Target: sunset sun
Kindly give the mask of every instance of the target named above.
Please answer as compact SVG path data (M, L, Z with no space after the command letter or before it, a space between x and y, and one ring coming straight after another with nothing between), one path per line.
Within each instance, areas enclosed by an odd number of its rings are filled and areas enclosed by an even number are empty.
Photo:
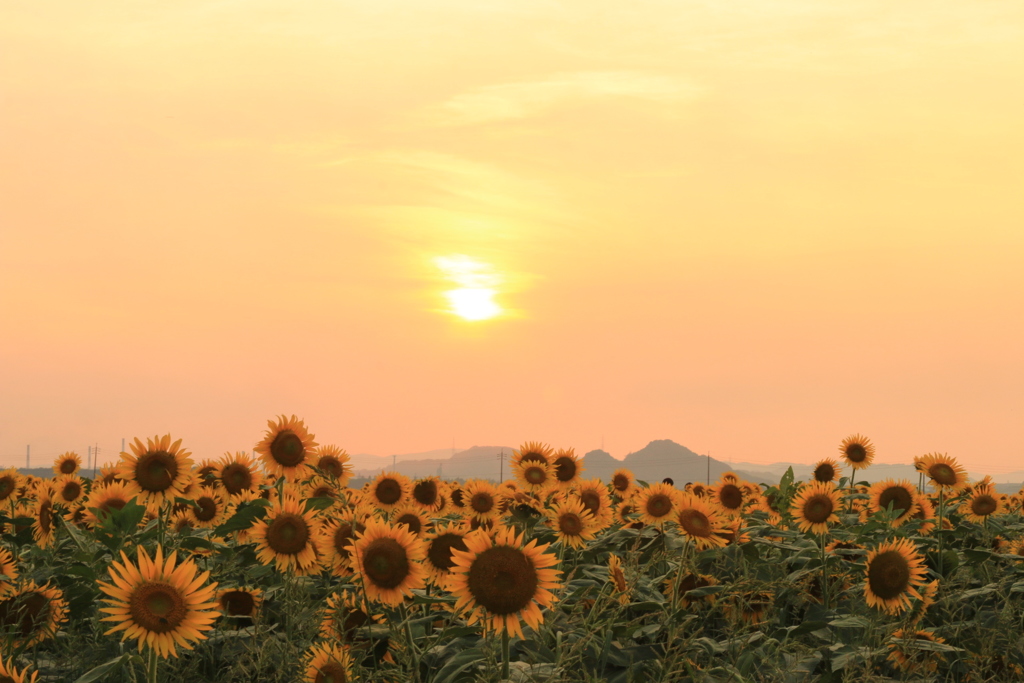
M435 259L434 263L442 271L444 279L458 287L442 292L448 303L447 312L468 321L478 321L494 318L502 313L502 308L493 299L498 293L496 287L503 280L491 265L464 255L452 255Z

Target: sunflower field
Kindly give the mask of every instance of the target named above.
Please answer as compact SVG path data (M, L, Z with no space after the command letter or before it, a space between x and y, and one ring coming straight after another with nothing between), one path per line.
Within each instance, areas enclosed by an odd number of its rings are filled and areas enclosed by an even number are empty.
M812 481L746 482L728 472L712 485L638 481L622 468L607 482L587 478L574 451L528 442L514 454L512 482L412 480L384 471L360 489L349 488L348 455L339 447L318 445L301 419L285 416L271 421L252 458L246 451L200 462L169 435L134 441L118 462L85 479L75 452L58 457L49 480L0 470L0 681L132 682L212 681L448 683L482 681L780 681L1024 681L1024 540L1020 495L1001 495L989 479L971 483L957 460L938 453L916 457L917 480L856 481L876 455L872 442L858 434L841 441L838 456L817 462Z

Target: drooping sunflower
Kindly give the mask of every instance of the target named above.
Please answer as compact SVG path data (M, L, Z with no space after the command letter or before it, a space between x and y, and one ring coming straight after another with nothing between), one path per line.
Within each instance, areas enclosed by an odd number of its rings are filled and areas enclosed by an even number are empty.
M715 547L723 547L728 543L722 534L726 531L726 519L707 501L690 493L685 492L677 495L676 504L675 520L679 528L680 533L700 550Z
M69 451L56 458L52 468L55 476L66 475L73 475L78 473L81 467L82 461L81 457L75 452Z
M19 670L15 666L15 660L11 658L7 660L0 659L0 683L36 683L38 676L38 672L33 672L29 676L27 668Z
M891 503L895 517L892 523L896 528L914 517L917 512L917 497L918 493L915 486L907 480L900 480L889 479L872 484L868 492L868 508L873 514L887 509Z
M237 618L255 618L262 602L262 591L257 588L238 587L219 590L216 594L216 601L218 609L223 616Z
M193 504L187 508L186 512L196 528L214 528L224 521L229 513L230 507L224 497L217 489L201 489L201 493L193 499Z
M573 448L557 450L551 457L551 464L554 466L556 486L562 489L568 488L581 478L584 467L582 459L577 457Z
M615 513L607 487L600 479L579 480L576 484L574 490L586 510L592 514L597 525L595 532L602 530L612 523Z
M0 548L0 597L6 595L12 588L12 584L17 578L19 574L17 563L13 555L5 548Z
M155 555L152 559L143 546L137 545L137 563L132 563L122 550L121 554L122 562L112 562L110 566L111 583L97 581L101 590L110 597L102 600L110 605L99 610L107 614L101 621L115 623L105 636L123 630L122 642L129 638L137 639L140 651L147 647L153 649L160 657L177 656L177 645L192 650L192 643L206 638L204 632L210 630L217 615L217 603L215 599L216 583L208 583L209 572L198 573L196 565L190 559L177 563L177 552L172 552L165 560L162 547L158 545Z
M977 524L983 524L990 517L1001 514L1005 511L1004 497L993 488L983 487L977 487L968 499L962 503L959 509L960 514L966 519Z
M352 660L346 648L332 643L321 643L310 646L305 655L303 683L349 683L353 680L351 670Z
M894 632L888 644L889 654L887 659L892 660L901 671L933 674L938 668L939 653L934 650L916 647L916 643L922 642L935 643L945 643L944 639L935 635L933 631L927 630L917 630L911 631L900 628Z
M553 451L552 447L546 444L539 442L526 442L517 450L513 451L511 463L513 469L523 462L538 462L546 464L550 464L552 459Z
M528 459L512 465L512 469L517 481L524 491L544 493L556 485L556 480L553 467L546 462L532 459Z
M440 506L440 499L443 487L439 478L435 476L429 476L422 479L416 480L412 488L412 496L413 502L427 512L434 512L439 510Z
M380 510L389 512L406 503L410 500L412 486L410 480L402 474L394 472L381 472L368 486L369 500Z
M0 505L6 505L14 501L17 497L18 490L23 486L24 478L15 468L11 468L0 471Z
M921 469L929 478L935 488L947 492L960 490L967 485L967 474L964 468L953 458L945 454L933 453L919 457L916 461Z
M317 445L314 440L315 436L309 433L303 421L294 416L288 417L281 415L276 422L272 420L268 420L268 429L262 441L254 447L254 451L260 454L266 472L279 477L286 477L294 482L301 479L307 474L314 449Z
M713 576L701 574L688 573L680 578L670 580L666 588L667 597L673 599L678 594L681 607L688 608L694 606L713 605L716 600L716 596L713 592L703 596L688 597L687 593L696 589L716 585L720 582Z
M215 474L216 481L228 494L233 499L247 492L257 491L264 480L264 475L255 465L253 459L244 451L239 451L232 455L229 451L220 458Z
M691 493L699 497L707 497L708 493L707 486L700 482L694 482L691 484L690 491Z
M412 504L408 504L392 511L391 520L392 524L399 525L404 525L412 534L418 538L422 537L427 531L430 523L420 507Z
M614 554L609 554L608 567L609 581L612 586L613 595L620 604L625 605L629 603L629 586L622 568L622 563L620 558Z
M465 503L465 511L470 517L479 521L494 520L500 517L500 495L497 487L485 480L474 479L466 481L462 488L462 498Z
M829 525L840 521L835 512L841 508L839 493L831 482L826 483L816 481L811 484L804 486L797 494L792 501L790 511L798 525L800 530L805 533L809 531L819 535L828 533Z
M623 500L615 509L615 521L623 525L628 525L634 521L634 517L640 511L632 498L627 500Z
M39 548L48 548L54 541L55 529L53 501L49 487L42 487L37 494L37 499L33 506L33 536Z
M864 554L864 546L851 541L836 540L826 545L826 551L834 554L849 563L856 563Z
M673 521L673 515L677 509L679 493L674 487L664 483L656 483L642 490L637 494L636 503L640 519L646 524L661 528L666 522Z
M446 482L446 488L448 496L452 509L456 512L464 512L467 502L463 487L456 482Z
M468 624L483 622L486 632L498 635L504 632L524 638L520 618L536 631L543 621L542 607L550 607L556 597L551 591L560 588L558 578L561 572L552 568L559 562L553 553L545 552L550 545L538 545L535 539L524 545L524 538L513 529L505 528L495 534L494 538L484 533L473 533L466 537L467 551L453 550L454 564L448 583L448 589L456 598L455 611L469 610Z
M320 528L321 538L317 545L321 553L321 560L324 566L338 576L344 576L350 574L352 558L351 545L357 534L365 530L365 521L372 516L372 511L369 507L358 506L340 513L336 513L332 518L324 520Z
M67 607L62 591L47 584L39 587L33 580L10 589L0 600L0 632L5 632L11 637L14 649L28 648L54 637L60 625L67 620Z
M585 547L587 543L595 538L595 530L598 526L593 516L584 506L578 497L571 495L555 503L547 512L547 525L555 531L557 537L563 544L577 549Z
M319 534L319 525L312 511L304 511L302 506L296 498L286 496L271 505L265 518L257 521L251 528L249 538L256 543L257 558L263 565L275 565L279 572L290 572L299 576L308 575L319 571L317 542Z
M747 500L745 492L738 481L734 482L723 478L718 484L709 488L709 500L718 506L724 514L731 517L740 515Z
M632 472L626 468L618 468L613 473L610 482L613 492L622 500L629 498L632 492L636 490L635 478Z
M914 543L910 539L905 538L883 543L868 553L866 563L865 599L869 606L878 608L891 615L898 615L910 607L910 598L922 598L916 587L923 585L926 572L923 559Z
M353 546L357 571L361 579L367 599L390 605L398 605L407 597L412 597L412 590L424 588L426 571L421 561L426 557L426 544L414 536L405 526L396 526L371 518L366 521L364 532L358 534Z
M53 488L55 501L64 506L72 505L80 501L85 496L85 490L82 479L75 475L62 475L56 478Z
M120 510L130 501L136 498L136 492L124 481L114 481L113 483L94 487L84 502L85 514L84 519L87 524L100 524L112 510Z
M735 594L732 599L726 603L725 611L732 618L738 617L747 624L756 625L765 621L768 612L775 603L775 598L772 592L764 590Z
M340 593L334 593L327 598L327 607L318 632L324 639L351 642L354 638L358 629L369 623L378 623L382 620L380 615L371 615L366 612L363 604L354 591Z
M470 530L464 523L447 523L435 526L432 531L425 535L423 539L427 546L424 566L432 583L443 588L451 569L454 565L453 550L467 550L465 539Z
M325 445L317 448L313 454L314 467L335 480L340 488L347 486L351 473L350 458L345 450L335 445Z
M855 434L844 439L840 445L839 450L847 465L854 469L864 469L871 465L875 455L875 447L868 438L859 434Z
M303 493L302 498L324 498L333 501L332 506L340 502L343 495L334 479L317 474L308 479L301 485L300 489Z
M137 437L130 445L132 453L122 452L117 474L137 493L140 504L156 509L180 496L186 486L192 479L190 453L182 448L180 439L172 443L170 434L149 439L145 445Z
M841 476L841 469L838 460L834 458L826 458L815 463L812 475L814 480L820 482L836 482Z

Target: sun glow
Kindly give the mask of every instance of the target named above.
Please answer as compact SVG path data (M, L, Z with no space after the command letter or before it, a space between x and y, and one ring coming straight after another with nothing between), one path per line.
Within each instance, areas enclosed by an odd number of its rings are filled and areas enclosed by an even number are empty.
M438 258L433 261L444 274L445 279L459 287L443 292L449 303L448 312L469 321L477 321L493 318L501 314L503 309L493 299L498 293L496 286L503 280L492 266L464 255L452 255Z

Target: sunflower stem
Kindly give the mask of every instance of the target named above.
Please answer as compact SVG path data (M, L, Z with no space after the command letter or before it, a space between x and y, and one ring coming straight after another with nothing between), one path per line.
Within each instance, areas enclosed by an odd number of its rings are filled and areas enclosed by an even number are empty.
M510 638L507 626L502 633L502 681L508 681L510 674L509 664L510 662Z
M822 585L823 601L826 612L829 612L831 607L830 602L830 597L828 581L828 570L827 572L828 556L826 550L826 534L819 535L821 553L822 571Z
M944 490L940 487L939 494L938 532L937 530L938 540L938 568L940 577L944 575L943 568L943 526L944 504Z
M146 679L147 683L157 683L158 659L158 655L156 649L152 647L147 649L148 657Z
M412 654L413 660L413 672L412 681L419 681L419 667L420 663L419 656L419 652L412 634L411 621L405 604L404 603L399 606L400 614L402 618L406 637L409 649Z

